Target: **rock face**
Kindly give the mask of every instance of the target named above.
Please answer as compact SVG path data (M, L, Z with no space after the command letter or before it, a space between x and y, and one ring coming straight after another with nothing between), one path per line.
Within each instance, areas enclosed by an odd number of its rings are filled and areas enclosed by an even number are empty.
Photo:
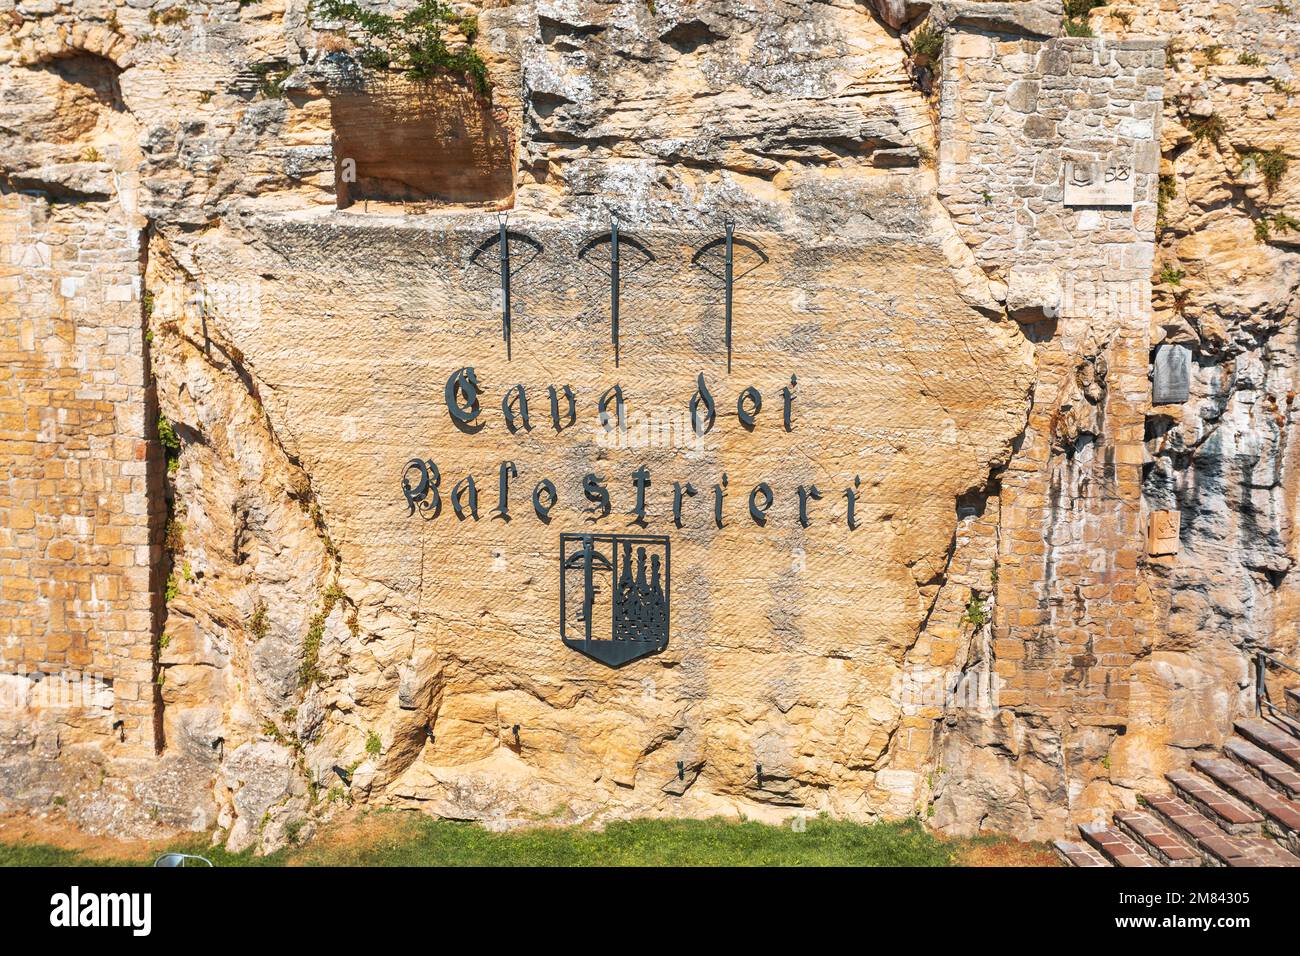
M1221 740L1253 700L1252 651L1293 655L1291 418L1296 266L1289 244L1288 189L1290 21L1279 19L1259 63L1201 64L1186 49L1230 28L1192 11L1167 52L1156 10L1092 19L1108 38L1060 37L1060 7L1045 3L534 2L455 10L446 27L453 48L479 51L491 90L456 69L418 78L374 68L358 30L290 2L196 8L161 3L17 5L0 40L0 290L4 352L0 554L0 802L61 807L86 827L126 834L215 827L233 850L297 841L339 801L402 805L494 825L639 815L831 813L860 819L918 813L942 830L1050 836L1116 807ZM1191 349L1187 401L1153 406L1155 347Z

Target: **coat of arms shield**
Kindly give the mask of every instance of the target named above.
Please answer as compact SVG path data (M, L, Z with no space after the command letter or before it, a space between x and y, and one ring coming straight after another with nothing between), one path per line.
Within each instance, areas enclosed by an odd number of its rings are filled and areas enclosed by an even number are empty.
M572 533L561 535L561 636L565 645L615 668L663 650L668 645L670 612L670 543L665 536Z

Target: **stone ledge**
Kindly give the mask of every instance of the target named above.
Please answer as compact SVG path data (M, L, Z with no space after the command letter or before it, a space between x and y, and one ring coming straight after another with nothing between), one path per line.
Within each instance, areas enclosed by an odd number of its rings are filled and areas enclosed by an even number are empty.
M930 19L937 28L963 27L1033 38L1047 39L1061 36L1064 12L1061 0L1042 0L1038 2L971 2L967 0L946 0L931 6Z

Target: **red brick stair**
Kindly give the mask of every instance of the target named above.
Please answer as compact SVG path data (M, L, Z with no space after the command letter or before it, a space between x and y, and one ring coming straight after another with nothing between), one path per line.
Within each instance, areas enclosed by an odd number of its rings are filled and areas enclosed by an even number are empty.
M1143 796L1143 809L1116 811L1112 825L1099 822L1078 827L1083 843L1056 841L1056 852L1067 865L1080 867L1213 866L1300 867L1300 723L1273 716L1238 720L1234 725L1238 735L1225 743L1222 756L1195 758L1190 769L1165 774L1172 792ZM1285 690L1288 712L1300 713L1300 687Z
M1278 722L1268 721L1261 718L1237 720L1233 726L1239 734L1262 749L1266 750L1296 770L1300 770L1300 738L1290 733Z
M1264 837L1235 837L1227 835L1216 825L1178 797L1166 794L1159 794L1144 798L1149 809L1178 836L1198 851L1204 864L1212 866L1252 866L1267 865L1300 867L1300 859L1279 846L1275 841Z
M1058 855L1067 866L1080 867L1108 867L1112 864L1097 851L1090 846L1057 839L1053 844Z
M1248 772L1262 780L1275 790L1293 801L1300 799L1300 773L1271 754L1240 738L1233 738L1225 744L1224 751L1230 758L1238 763Z
M1133 840L1119 830L1102 824L1085 824L1078 828L1085 841L1093 847L1116 867L1155 867L1161 865L1150 856Z
M1166 866L1198 866L1201 862L1201 855L1180 839L1158 819L1149 813L1123 810L1115 813L1113 819L1120 830L1132 838L1151 856Z
M1264 822L1267 830L1288 844L1295 852L1300 853L1300 806L1274 790L1266 783L1248 773L1231 760L1217 759L1199 759L1192 762L1195 768L1205 774L1240 801L1247 804L1266 818Z
M1263 815L1230 796L1209 780L1198 774L1187 771L1175 771L1165 775L1175 792L1187 803L1230 835L1257 835L1262 831Z

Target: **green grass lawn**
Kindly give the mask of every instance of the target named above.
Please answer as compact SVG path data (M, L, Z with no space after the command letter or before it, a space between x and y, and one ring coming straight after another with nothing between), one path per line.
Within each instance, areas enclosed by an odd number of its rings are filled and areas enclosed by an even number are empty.
M673 865L684 866L947 866L973 862L972 854L1012 855L1001 862L1042 864L1049 861L1042 848L990 836L960 841L938 839L914 820L866 825L826 819L810 820L802 833L785 826L726 820L640 820L611 823L600 831L574 827L540 827L498 834L473 824L435 820L415 813L379 812L366 814L343 834L329 831L305 845L262 857L229 853L200 841L181 841L164 848L202 854L219 866L498 866ZM163 849L153 848L118 858L100 851L92 855L47 845L0 843L0 866L148 865Z

